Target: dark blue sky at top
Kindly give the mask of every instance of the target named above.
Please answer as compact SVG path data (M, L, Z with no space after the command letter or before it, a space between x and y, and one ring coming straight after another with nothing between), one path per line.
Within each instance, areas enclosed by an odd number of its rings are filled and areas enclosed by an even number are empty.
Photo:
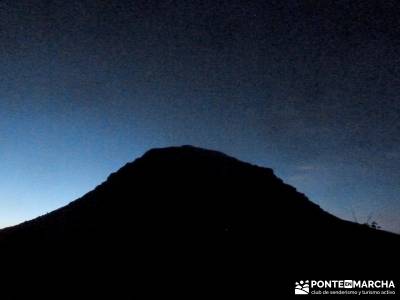
M399 4L395 1L96 1L6 1L0 2L0 227L12 225L62 206L82 195L106 179L107 175L152 147L189 144L220 150L246 161L273 168L277 175L303 192L324 209L346 219L353 220L352 209L360 222L365 222L369 215L386 229L400 233L400 103L400 37Z

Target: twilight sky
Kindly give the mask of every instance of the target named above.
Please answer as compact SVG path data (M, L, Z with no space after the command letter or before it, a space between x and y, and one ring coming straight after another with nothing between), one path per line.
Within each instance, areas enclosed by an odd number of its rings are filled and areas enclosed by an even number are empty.
M87 192L106 179L109 174L153 147L188 144L220 150L246 161L273 168L278 176L296 187L324 209L342 218L353 220L352 209L359 222L365 222L369 215L387 230L400 232L400 20L399 1L361 0L248 1L188 0L182 1L30 0L1 0L0 9L0 228L32 218L64 205Z

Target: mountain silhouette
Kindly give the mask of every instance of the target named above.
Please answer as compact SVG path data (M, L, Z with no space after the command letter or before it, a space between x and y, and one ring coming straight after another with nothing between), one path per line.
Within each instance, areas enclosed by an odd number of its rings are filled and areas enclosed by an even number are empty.
M17 278L17 282L29 282L38 288L40 282L65 291L80 286L93 296L102 294L104 289L112 289L113 293L134 294L144 290L147 294L179 293L222 295L244 293L249 296L250 291L271 290L270 285L276 287L302 278L345 279L376 277L391 279L399 267L400 239L398 235L342 220L326 212L294 188L275 176L272 170L243 162L219 152L187 146L151 150L109 176L106 181L82 197L59 209L30 221L0 231L0 262L6 279ZM16 289L14 293L29 295L33 290Z

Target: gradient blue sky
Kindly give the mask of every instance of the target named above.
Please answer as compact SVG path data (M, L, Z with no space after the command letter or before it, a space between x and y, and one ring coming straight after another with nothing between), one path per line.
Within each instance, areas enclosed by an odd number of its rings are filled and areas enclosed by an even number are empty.
M12 225L58 208L84 194L106 179L109 174L153 147L188 144L220 150L246 161L273 168L278 176L296 187L324 209L340 217L352 220L352 209L361 223L370 216L388 230L400 232L400 167L399 48L400 24L398 18L399 5L391 1L233 1L118 1L2 1L0 8L0 209L0 227Z

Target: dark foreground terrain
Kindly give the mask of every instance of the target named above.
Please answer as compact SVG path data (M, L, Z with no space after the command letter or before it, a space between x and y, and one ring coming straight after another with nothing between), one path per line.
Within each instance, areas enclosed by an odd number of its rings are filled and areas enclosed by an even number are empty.
M74 299L96 299L107 294L109 299L159 298L176 297L191 299L196 296L226 298L243 294L249 298L252 293L291 292L295 279L394 279L399 268L400 236L338 219L326 212L274 175L272 170L251 165L217 152L185 146L151 150L142 157L126 165L94 190L66 206L34 220L0 231L0 254L2 299L33 298L28 296L51 294L57 299L68 294ZM6 287L13 297L5 296Z

